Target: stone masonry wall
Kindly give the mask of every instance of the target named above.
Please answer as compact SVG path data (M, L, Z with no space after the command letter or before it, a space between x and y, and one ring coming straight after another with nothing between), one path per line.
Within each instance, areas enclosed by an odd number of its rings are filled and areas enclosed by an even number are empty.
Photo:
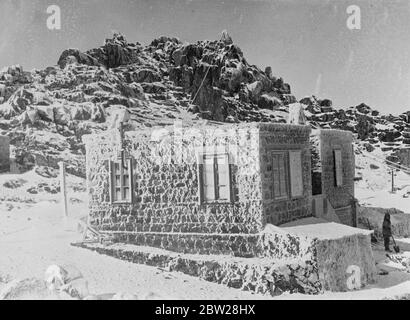
M110 204L109 161L117 159L120 149L120 141L118 133L114 130L101 135L85 137L87 149L87 177L90 196L90 223L100 229L106 231L118 231L154 233L195 233L224 234L257 233L263 227L261 186L258 157L259 137L257 125L245 124L219 127L189 128L173 132L173 128L132 132L125 132L125 144L128 155L135 159L133 164L134 184L133 203L125 205ZM228 151L232 164L233 203L221 204L200 204L197 159L198 153L208 151L210 145L218 151Z
M0 172L6 172L10 170L10 154L9 137L5 136L0 136Z
M349 225L353 225L352 212L351 208L345 208L351 205L352 196L354 196L354 181L355 163L353 149L352 145L353 141L352 133L350 132L338 130L320 130L321 145L320 149L321 153L322 179L322 189L324 194L334 208L342 223ZM343 186L339 187L335 187L335 177L334 170L335 166L334 161L334 156L333 151L340 148L342 155Z
M110 232L114 235L115 242L132 244L142 246L148 246L180 253L204 255L223 255L248 258L256 257L290 261L310 261L314 260L315 253L313 240L308 238L286 232L279 228L268 224L263 231L257 234L215 234L193 233L153 233L141 232L137 233L129 232Z
M129 262L162 268L170 272L180 272L212 282L247 291L275 296L285 292L311 294L317 294L322 292L322 284L319 280L317 264L309 262L303 263L291 262L281 263L267 259L248 259L219 256L217 260L214 256L182 255L163 250L155 249L148 247L140 247L131 245L115 244L109 246L93 243L82 243L73 245L118 258Z
M189 251L190 245L180 246L185 250L176 252L153 248L151 244L141 244L135 245L131 242L104 245L96 243L82 243L76 245L132 262L165 268L171 271L177 271L239 289L275 295L285 291L316 294L324 290L339 291L352 290L348 286L352 265L360 272L361 285L364 286L375 281L377 274L369 235L357 234L335 239L320 239L307 237L289 233L275 226L269 225L258 235L242 235L231 239L252 239L244 242L253 244L253 249L257 249L254 256L248 257L234 257L228 252L220 251L217 256L205 251L200 254L195 251ZM211 236L202 234L203 239L197 238L199 242L210 243L209 249L216 251L215 242L228 235ZM174 234L175 239L179 241L183 238L190 237L194 239L194 235L180 235Z
M316 243L317 257L317 261L319 272L319 277L324 290L339 291L348 291L348 279L351 275L349 267L353 266L358 267L360 274L361 286L375 282L377 275L376 266L372 250L370 235L358 234L337 239L321 240Z
M274 126L262 125L261 129L260 148L262 184L264 201L264 209L266 222L274 225L278 225L302 218L311 216L311 197L312 193L311 178L311 159L309 137L311 128L307 126L283 125ZM302 166L303 196L296 198L292 198L290 194L287 200L273 200L270 195L271 193L270 187L272 184L272 178L271 173L266 169L272 161L270 151L280 151L281 150L301 150L302 154Z

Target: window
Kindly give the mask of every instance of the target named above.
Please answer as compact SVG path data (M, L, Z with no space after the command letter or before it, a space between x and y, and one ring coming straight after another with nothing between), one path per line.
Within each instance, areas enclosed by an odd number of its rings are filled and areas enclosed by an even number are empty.
M231 175L230 171L229 158L228 154L205 154L203 157L203 163L199 165L199 170L200 192L201 203L226 202L231 202L232 199L231 194Z
M292 197L299 197L303 195L303 190L302 167L302 157L300 149L295 151L289 151L289 159L290 173L290 177L291 193Z
M302 152L299 150L292 150L290 151L276 151L271 154L271 160L267 166L267 171L271 172L272 185L271 186L271 198L275 200L283 200L285 199L299 197L303 195L303 181L302 158Z
M287 161L286 152L275 152L272 156L272 167L273 189L273 199L281 199L288 198L288 188L287 167L286 163Z
M132 159L125 159L123 164L121 158L117 161L111 161L110 166L111 180L110 178L111 186L111 203L132 203L132 194L133 190L132 185Z
M342 157L341 150L334 150L334 164L335 182L335 186L338 187L343 186L343 180L342 161Z

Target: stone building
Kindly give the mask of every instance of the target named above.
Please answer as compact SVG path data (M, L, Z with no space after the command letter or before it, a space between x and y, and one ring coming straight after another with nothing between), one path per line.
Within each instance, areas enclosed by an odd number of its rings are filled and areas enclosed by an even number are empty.
M5 136L0 136L0 173L10 171L10 152L9 137Z
M338 130L314 130L311 135L312 151L312 185L313 203L312 207L313 215L336 222L356 227L356 219L354 199L354 190L355 158L353 148L353 136L351 132Z
M206 272L206 280L231 283L230 276L220 280L213 270L206 270L211 265L217 267L219 262L206 263L211 255L217 255L226 260L227 275L232 275L232 285L245 288L257 288L239 273L249 271L262 281L263 292L268 292L271 287L270 283L301 292L318 292L322 290L347 290L347 267L357 265L361 271L360 277L363 285L374 280L375 268L371 249L369 232L334 223L327 223L320 226L302 226L294 228L285 225L301 219L313 219L312 201L312 155L309 126L265 123L243 123L183 128L178 126L126 132L114 129L100 134L83 137L86 147L87 186L89 194L89 224L103 234L111 236L114 244L101 248L93 244L83 246L129 260L153 265L153 261L149 262L153 248L164 250L155 259L162 265L180 266L191 274L198 264ZM333 148L339 146L342 159L352 160L350 138L342 132L322 131L319 138L319 149L323 193L337 206L344 206L344 202L336 199L337 187L327 190L334 179L350 188L350 183L339 181L352 178L350 169L345 169L334 178L330 177L334 166L332 160ZM174 253L189 254L183 258L174 258ZM126 251L123 246L115 247L116 243L128 243ZM145 247L151 247L149 256L145 254ZM240 268L233 259L240 259ZM187 262L193 268L183 267Z
M268 222L276 225L311 215L311 191L309 126L274 124L240 124L186 129L178 128L126 132L122 141L121 136L116 130L85 138L87 153L87 174L90 196L90 221L103 230L136 232L175 233L248 234L259 233ZM121 145L125 150L121 157Z

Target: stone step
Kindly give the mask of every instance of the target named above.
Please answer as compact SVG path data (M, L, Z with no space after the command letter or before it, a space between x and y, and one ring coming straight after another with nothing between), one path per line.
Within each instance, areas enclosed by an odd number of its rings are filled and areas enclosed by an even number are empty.
M242 258L220 255L204 255L182 254L156 248L117 243L109 245L82 242L84 243L72 243L73 246L90 250L129 262L162 268L170 272L181 272L185 274L203 279L207 281L225 285L234 288L261 294L269 294L273 296L286 292L312 294L318 294L322 292L322 287L316 267L312 264L293 261L283 262L265 258Z

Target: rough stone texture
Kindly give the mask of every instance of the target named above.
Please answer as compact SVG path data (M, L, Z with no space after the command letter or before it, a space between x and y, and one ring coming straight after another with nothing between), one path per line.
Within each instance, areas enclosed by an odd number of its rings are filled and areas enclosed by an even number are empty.
M111 205L109 197L109 178L108 161L118 159L120 144L117 135L113 132L93 137L87 144L87 178L89 182L91 223L102 230L147 232L198 233L256 233L263 227L261 188L258 155L259 135L256 125L240 125L222 129L218 127L192 128L182 132L180 148L173 138L180 139L171 132L152 131L127 132L125 140L127 152L135 161L133 162L134 186L133 203L126 205ZM200 204L197 161L197 153L208 150L201 148L204 145L214 147L230 154L234 203L217 204ZM156 135L160 135L156 142L149 140Z
M353 236L347 243L329 242L289 233L271 224L280 224L311 216L312 185L311 180L310 127L304 126L253 123L189 128L165 128L125 133L124 143L126 154L133 159L134 190L132 203L125 205L111 204L109 192L109 161L118 159L121 144L118 131L110 131L84 138L87 151L87 177L90 196L90 223L105 234L110 234L118 246L126 244L167 250L172 254L196 255L200 257L210 255L229 256L233 259L258 259L254 266L241 267L233 262L224 267L219 261L214 265L182 258L168 262L176 268L219 283L230 283L234 276L237 288L246 288L249 284L247 272L257 275L251 279L262 279L267 273L274 274L261 260L277 261L282 265L297 265L291 270L299 272L309 272L310 268L317 270L310 280L306 280L312 288L316 286L316 277L322 276L322 282L332 290L346 290L345 274L339 274L345 263L354 263L365 269L363 283L373 280L371 266L374 261L368 254L371 243ZM233 203L219 204L200 204L197 154L210 151L227 152L230 158L233 195ZM299 198L276 201L267 196L270 180L267 170L270 152L279 150L301 150L303 193ZM351 137L344 132L333 132L325 130L321 134L322 173L333 173L333 147L340 147L344 154L343 161L355 161L347 148ZM289 290L302 291L298 275L291 280L273 276L273 284L284 282ZM327 250L332 250L332 263L340 263L342 267L332 269L327 260ZM350 170L344 170L344 181L353 181ZM323 174L326 183L334 183L334 176ZM249 270L238 276L237 270L245 270ZM335 196L336 192L331 190L328 197ZM350 199L342 195L342 200ZM117 256L117 252L108 251Z
M154 247L169 250L180 253L198 254L207 255L230 255L240 257L254 257L264 253L257 246L259 236L255 234L217 234L195 233L154 233L136 232L126 233L121 232L119 233L114 233L116 242L127 243L144 246Z
M10 170L10 147L9 145L10 141L9 137L5 136L0 136L0 172L6 172Z
M292 234L273 226L269 226L258 236L257 247L253 247L260 256L254 257L235 257L222 251L216 253L218 255L202 254L194 251L176 252L145 246L119 243L107 245L92 243L79 243L74 245L92 250L131 262L164 268L168 270L181 272L213 282L244 290L248 290L259 293L275 295L285 291L316 294L324 290L339 291L346 291L350 289L347 285L350 274L347 273L349 266L354 265L359 266L361 273L361 285L364 286L375 281L377 274L369 235L356 234L336 239L318 239Z
M310 180L310 157L308 140L310 131L309 127L277 124L242 124L182 129L180 135L174 128L134 132L126 132L125 139L126 152L133 160L134 190L132 203L124 205L111 204L109 193L109 161L118 159L120 148L119 135L113 130L104 134L85 138L87 153L87 175L90 197L90 212L91 224L104 231L117 231L163 233L251 234L261 231L266 222L272 223L285 222L311 215L310 208L311 185ZM266 165L260 158L273 150L301 149L303 153L304 191L303 197L276 202L263 198L260 165ZM197 155L206 151L228 152L230 158L233 195L233 203L215 204L200 204ZM265 180L264 188L268 187Z
M283 261L288 261L292 260L302 262L315 260L316 253L315 248L315 239L300 235L290 233L281 228L268 224L265 228L259 235L258 243L259 257L267 257Z
M114 236L115 242L132 244L142 246L154 247L180 253L190 254L211 255L226 255L249 258L255 257L277 259L277 260L300 261L314 260L314 242L311 238L304 237L286 232L272 225L267 225L263 231L257 234L215 234L193 233L156 233L134 232L105 232Z
M26 300L33 299L33 297L37 297L37 299L46 298L50 298L50 294L47 288L45 281L34 278L28 278L26 279L16 279L11 281L1 288L0 293L0 300Z
M311 196L312 192L311 181L311 155L309 145L309 140L310 128L307 126L300 126L286 125L274 126L263 124L261 128L260 149L261 174L263 194L264 212L267 223L278 225L302 218L311 216ZM271 199L271 189L273 181L271 174L267 169L271 162L271 151L282 151L285 150L302 150L302 169L303 193L302 197L294 198L290 198L283 200L277 200Z
M298 262L293 261L283 262L271 259L245 259L219 255L215 256L197 255L182 255L163 250L137 246L120 244L105 246L98 244L83 243L74 245L135 263L164 268L172 272L180 272L212 282L247 291L251 291L256 293L276 295L286 292L312 294L316 294L322 292L322 285L319 279L317 266L314 261Z
M357 234L353 236L348 236L338 239L321 240L316 243L317 254L317 259L320 281L322 282L324 290L339 291L348 291L349 289L347 285L349 276L352 276L347 271L349 266L354 265L360 268L360 277L362 286L376 281L377 273L371 245L370 236Z
M322 130L315 132L319 137L320 144L319 148L320 160L315 159L314 166L321 174L321 189L323 194L329 201L336 213L342 223L350 226L355 225L354 219L351 208L352 200L352 196L354 196L354 185L355 163L353 148L353 137L351 132L339 130ZM342 159L343 185L338 187L335 186L335 170L334 155L333 150L341 149ZM315 142L314 138L310 138Z

